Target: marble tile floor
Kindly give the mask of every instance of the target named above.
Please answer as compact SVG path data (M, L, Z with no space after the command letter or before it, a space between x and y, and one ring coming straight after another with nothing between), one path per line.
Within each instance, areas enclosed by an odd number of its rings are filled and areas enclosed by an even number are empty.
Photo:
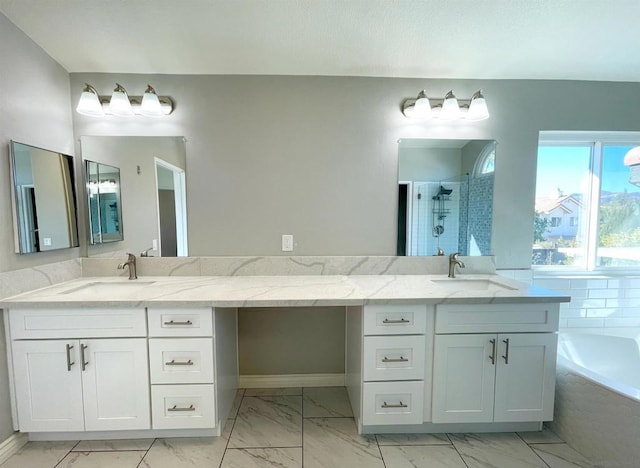
M358 435L345 389L341 387L323 388L241 389L221 437L65 442L30 442L0 467L5 468L178 468L186 467L253 468L378 468L523 468L538 467L557 468L594 467L591 463L548 430L533 433L447 434L398 434Z

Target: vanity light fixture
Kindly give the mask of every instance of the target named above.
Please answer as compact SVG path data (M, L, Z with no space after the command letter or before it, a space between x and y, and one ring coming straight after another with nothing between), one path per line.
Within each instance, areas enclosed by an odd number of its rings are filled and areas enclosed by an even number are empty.
M109 107L110 110L113 115L122 116L133 116L133 111L132 106L127 92L125 88L118 83L116 83L116 87L113 91L113 93L110 100Z
M142 101L140 108L140 113L145 116L152 117L162 117L164 114L162 110L161 104L155 90L152 86L148 84L145 92L143 96Z
M98 93L94 87L85 83L85 87L82 93L76 109L77 112L83 115L92 116L101 116L105 115Z
M476 121L488 119L489 114L485 98L480 90L473 94L472 99L457 99L452 90L447 93L444 98L433 98L429 99L426 95L426 91L422 90L415 99L408 99L403 102L402 107L402 113L408 118L425 120L430 118L448 121L461 120Z
M116 86L111 96L101 96L93 86L86 84L79 101L76 111L83 115L101 117L99 116L111 115L122 116L126 117L136 115L141 115L151 117L160 117L171 114L174 108L173 102L169 97L163 96L158 96L155 89L148 84L143 96L129 96L125 88L117 82Z

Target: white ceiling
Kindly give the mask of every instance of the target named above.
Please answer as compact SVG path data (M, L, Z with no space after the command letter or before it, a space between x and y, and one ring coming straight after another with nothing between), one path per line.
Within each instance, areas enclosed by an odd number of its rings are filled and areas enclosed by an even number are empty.
M560 79L640 81L640 0L152 0L0 0L0 11L5 15L70 72L158 73L165 74L268 74L500 79Z

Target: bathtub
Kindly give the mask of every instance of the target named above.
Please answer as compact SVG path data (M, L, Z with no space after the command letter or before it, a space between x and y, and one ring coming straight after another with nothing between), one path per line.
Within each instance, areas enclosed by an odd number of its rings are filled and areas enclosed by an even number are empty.
M592 329L559 333L556 390L554 421L548 425L562 438L598 466L619 468L640 466L640 378L640 329Z

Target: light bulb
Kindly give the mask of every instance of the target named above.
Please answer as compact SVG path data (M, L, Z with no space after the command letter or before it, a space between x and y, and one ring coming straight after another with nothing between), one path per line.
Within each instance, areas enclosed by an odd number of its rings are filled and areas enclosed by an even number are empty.
M116 83L116 87L113 92L110 102L109 107L110 111L113 115L122 116L133 116L133 110L126 91L120 84Z
M160 102L158 97L154 88L147 84L147 88L143 96L140 111L141 115L152 117L160 117L164 116Z
M454 120L460 118L460 110L457 99L451 89L445 96L444 101L442 105L442 109L438 117L442 120Z
M478 91L472 96L468 111L465 117L468 120L475 121L484 120L488 118L489 114L485 99L481 91Z
M92 116L104 116L104 111L100 102L97 91L90 84L85 84L85 87L82 93L76 109L77 112L83 115Z

